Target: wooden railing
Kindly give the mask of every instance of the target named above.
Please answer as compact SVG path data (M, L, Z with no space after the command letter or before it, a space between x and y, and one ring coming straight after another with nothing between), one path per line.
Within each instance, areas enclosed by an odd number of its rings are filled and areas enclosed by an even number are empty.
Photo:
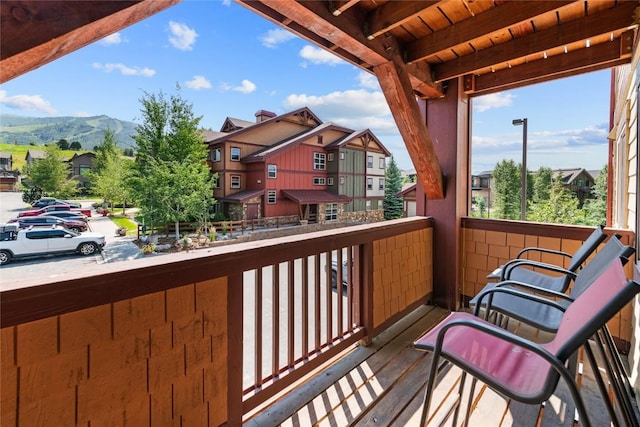
M3 425L92 425L105 424L160 425L171 423L185 425L241 425L243 416L359 340L365 343L412 309L429 301L433 289L431 253L432 220L425 218L412 218L237 244L196 251L148 257L128 262L89 266L80 271L58 272L56 276L29 277L13 284L3 284L0 301L0 364L2 371L1 417ZM331 262L347 266L336 270L337 289L332 288ZM340 290L344 273L346 285Z

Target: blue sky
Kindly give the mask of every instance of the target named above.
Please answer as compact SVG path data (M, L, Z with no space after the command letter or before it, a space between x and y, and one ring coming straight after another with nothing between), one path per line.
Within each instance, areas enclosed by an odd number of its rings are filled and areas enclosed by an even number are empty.
M413 167L375 77L314 46L239 5L228 1L203 1L187 0L137 24L0 86L0 113L35 117L104 115L139 123L141 100L145 92L174 94L179 84L182 97L190 102L203 127L219 130L226 116L255 121L255 112L262 109L281 114L307 105L323 122L333 122L357 130L369 128L392 153L401 170ZM473 99L472 172L490 169L501 159L513 159L519 163L522 157L522 127L512 126L512 119L528 117L528 169L536 171L539 167L600 169L606 164L607 147L610 74L608 70Z

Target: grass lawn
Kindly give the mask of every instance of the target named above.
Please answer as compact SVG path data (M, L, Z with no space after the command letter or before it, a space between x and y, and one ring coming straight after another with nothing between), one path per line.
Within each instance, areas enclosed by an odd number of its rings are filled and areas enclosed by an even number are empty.
M127 217L120 214L112 214L108 216L112 221L119 228L127 228L127 235L137 235L137 230L138 224Z

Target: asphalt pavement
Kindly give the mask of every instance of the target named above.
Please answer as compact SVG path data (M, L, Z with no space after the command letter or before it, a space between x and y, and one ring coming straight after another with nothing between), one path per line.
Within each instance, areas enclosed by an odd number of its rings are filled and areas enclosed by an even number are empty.
M92 217L89 220L89 226L92 231L104 234L106 238L106 244L101 253L104 264L105 263L129 260L141 257L142 255L138 247L134 242L136 236L120 236L116 234L117 226L108 217L99 215L94 212Z

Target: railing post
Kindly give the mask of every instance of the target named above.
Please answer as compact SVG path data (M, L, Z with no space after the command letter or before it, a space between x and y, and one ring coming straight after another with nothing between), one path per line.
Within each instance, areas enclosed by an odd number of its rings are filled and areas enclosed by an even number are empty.
M373 243L369 242L359 246L359 281L358 285L360 290L360 294L358 300L360 304L360 309L361 323L366 331L366 336L361 340L361 344L365 346L371 344L374 329L373 316Z
M243 274L241 273L228 276L227 307L227 341L228 345L227 358L227 385L228 389L227 404L227 409L228 415L227 426L241 426L243 414L243 345L242 341L243 337Z

